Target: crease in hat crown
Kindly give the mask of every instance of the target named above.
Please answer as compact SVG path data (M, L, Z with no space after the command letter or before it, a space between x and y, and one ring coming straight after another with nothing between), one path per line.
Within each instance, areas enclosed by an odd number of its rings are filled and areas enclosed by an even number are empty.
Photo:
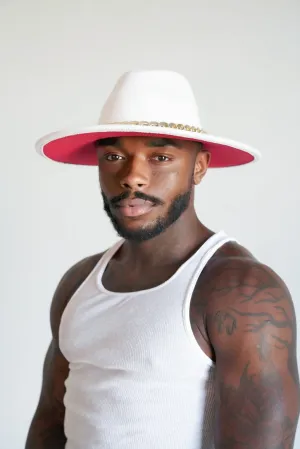
M161 126L182 127L184 128L193 127L199 131L201 130L201 123L197 104L191 86L184 76L176 72L157 70L150 71L135 71L127 72L121 76L103 106L98 124L141 124L141 126L147 124Z

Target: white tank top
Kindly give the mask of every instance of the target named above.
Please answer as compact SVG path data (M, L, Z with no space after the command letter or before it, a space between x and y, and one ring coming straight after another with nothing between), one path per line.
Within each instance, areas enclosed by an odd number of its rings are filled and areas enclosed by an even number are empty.
M214 393L214 364L200 348L193 334L189 317L190 302L195 285L204 267L216 251L231 239L221 232L214 235L163 284L146 290L126 293L117 293L106 290L101 281L103 273L109 261L122 244L123 239L108 250L74 295L63 313L59 334L61 351L70 363L70 372L66 381L65 408L65 431L67 439L66 449L213 449Z

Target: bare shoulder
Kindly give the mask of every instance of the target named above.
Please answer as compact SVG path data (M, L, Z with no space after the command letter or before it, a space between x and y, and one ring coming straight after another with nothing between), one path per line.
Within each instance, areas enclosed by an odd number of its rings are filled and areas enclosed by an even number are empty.
M220 283L227 286L228 290L228 283L232 283L234 275L235 279L235 283L238 283L237 279L241 274L241 267L248 268L248 269L258 263L254 256L245 248L235 242L228 242L218 250L205 267L199 278L194 291L191 307L191 312L196 320L200 322L204 320L209 308L212 309L212 297L217 298L219 292L219 300L214 302L214 306L220 303L223 289L220 287Z
M247 249L235 243L229 243L219 250L205 268L198 281L192 301L191 308L192 320L197 322L206 332L206 336L212 345L216 356L219 348L224 355L226 339L235 335L239 337L238 341L247 334L255 334L263 339L264 331L274 329L285 331L285 340L273 332L275 344L285 345L292 341L295 345L296 322L293 302L289 290L279 275L266 265L257 260ZM264 345L259 345L263 358ZM232 350L231 343L227 350ZM232 343L232 338L228 342Z
M292 449L300 409L299 384L296 344L296 320L293 302L289 291L283 280L268 266L259 261L245 249L232 243L223 247L209 262L199 279L192 302L193 312L192 318L204 329L206 338L211 347L216 369L217 412L220 425L216 430L217 447L255 447L259 449L282 447Z
M198 304L198 310L203 312L204 315L220 308L228 306L232 307L238 304L247 304L247 309L258 302L262 305L261 296L265 297L263 303L273 305L278 304L283 298L288 302L292 302L290 294L287 287L278 274L273 271L270 267L262 263L251 253L244 247L233 242L229 242L220 249L209 262L203 271L196 285L194 302Z
M289 360L290 373L297 383L296 350L296 320L294 306L289 290L281 277L268 266L260 262L244 248L233 243L223 247L210 262L199 279L194 302L194 308L197 312L199 321L203 320L207 333L207 337L213 347L216 359L225 358L229 361L244 349L256 353L259 358L267 359L272 351L281 349Z
M262 263L253 256L248 250L241 246L231 242L229 245L225 245L216 255L207 266L203 274L199 279L198 286L198 290L201 296L207 300L204 303L207 314L213 314L219 317L220 325L227 333L231 330L225 326L225 321L222 325L222 315L221 311L224 309L238 312L237 307L249 312L254 308L255 310L263 307L266 312L271 309L283 313L283 308L287 308L290 312L294 312L292 299L289 291L286 285L279 275L270 267ZM234 332L235 327L233 323L232 332ZM239 313L243 313L241 309Z
M54 337L57 337L60 320L65 307L76 291L92 271L100 260L104 253L99 253L94 255L86 257L74 265L64 274L57 287L54 294L51 306L50 315L52 332Z

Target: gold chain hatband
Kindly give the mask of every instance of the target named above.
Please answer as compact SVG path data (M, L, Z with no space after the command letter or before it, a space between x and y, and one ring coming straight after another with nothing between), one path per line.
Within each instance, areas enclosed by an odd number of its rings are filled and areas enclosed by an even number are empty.
M202 129L198 127L187 125L171 123L164 122L160 122L136 121L124 121L122 122L115 122L109 123L107 124L128 125L146 126L157 127L161 127L166 128L177 129L192 132L200 133L204 133L206 132Z

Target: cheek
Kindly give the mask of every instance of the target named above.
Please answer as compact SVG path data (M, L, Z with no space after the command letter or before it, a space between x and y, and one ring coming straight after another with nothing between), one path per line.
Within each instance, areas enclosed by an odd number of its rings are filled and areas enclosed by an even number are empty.
M105 171L98 169L98 174L100 186L104 193L107 194L116 190L116 181L117 183L116 177L113 176L109 173Z
M180 175L178 171L153 171L151 176L150 185L154 190L159 190L163 192L167 192L174 189L175 188L179 185Z
M159 172L153 173L150 185L149 186L149 193L150 193L162 199L167 205L173 201L177 196L187 192L191 185L191 174L189 177L187 173L182 173L181 170L175 170L171 172L165 172L163 173Z

